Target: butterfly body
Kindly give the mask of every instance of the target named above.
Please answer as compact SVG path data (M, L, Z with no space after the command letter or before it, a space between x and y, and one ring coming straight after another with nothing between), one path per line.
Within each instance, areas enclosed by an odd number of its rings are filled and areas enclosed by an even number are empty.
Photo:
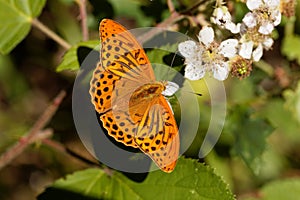
M138 148L147 155L165 172L170 172L174 169L179 153L179 137L177 125L171 108L162 93L166 89L167 81L157 81L150 63L143 49L133 36L121 25L111 20L105 19L100 22L100 36L102 45L100 55L100 60L93 74L90 90L91 100L100 116L103 126L111 137L127 146Z

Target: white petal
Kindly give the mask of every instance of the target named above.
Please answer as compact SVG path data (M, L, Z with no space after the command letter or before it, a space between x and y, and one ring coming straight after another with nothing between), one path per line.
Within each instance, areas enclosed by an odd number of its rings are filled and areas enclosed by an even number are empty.
M194 65L187 65L185 68L185 74L184 76L189 79L192 80L198 80L204 77L206 71L205 68L204 68L200 66L195 67Z
M263 2L260 0L247 0L247 3L246 4L250 11L251 10L252 11L259 8L262 4L263 6Z
M199 39L205 46L209 46L210 43L214 41L214 30L210 27L204 27L199 33Z
M274 29L274 25L273 24L269 22L266 22L260 26L258 32L262 34L266 35L270 34L273 30Z
M279 7L280 3L280 0L264 0L265 5L270 8L275 8Z
M264 46L267 50L272 47L272 46L274 42L272 38L266 38L264 42L263 43Z
M162 93L164 96L171 96L179 89L179 85L173 82L168 81L168 85L167 83L166 88Z
M194 54L197 54L197 48L198 50L196 42L192 41L193 40L189 40L178 44L178 49L181 55L185 57L186 58L190 58L196 55Z
M228 63L226 62L222 62L224 63L217 64L216 63L214 67L213 68L213 74L214 78L220 81L222 81L226 79L228 77L229 71Z
M242 43L239 51L239 55L246 59L250 59L251 57L252 52L253 48L253 43L254 42L250 41L246 43Z
M273 24L275 25L273 26L276 26L280 24L281 20L281 14L279 10L274 10L276 11L273 11L271 15L274 20Z
M257 62L259 61L263 54L263 48L261 44L259 44L257 48L254 50L252 54L253 58L254 61Z
M221 19L223 18L224 14L221 8L219 7L215 9L213 13L213 17L214 15L213 19L215 24L221 25L223 24Z
M257 21L255 16L252 12L248 12L244 17L243 20L242 20L247 27L252 28L256 26L257 25Z
M238 40L236 39L228 39L222 42L221 43L219 47L220 54L221 54L225 57L230 58L235 56L237 52L237 50Z
M236 24L233 23L233 22L229 22L225 24L225 28L228 30L229 30L234 34L236 34L240 32L241 23L240 25L240 23Z

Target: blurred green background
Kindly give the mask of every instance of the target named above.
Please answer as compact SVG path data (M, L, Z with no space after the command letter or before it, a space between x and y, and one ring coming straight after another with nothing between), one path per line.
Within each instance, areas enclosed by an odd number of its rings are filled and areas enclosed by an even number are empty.
M20 140L29 130L59 91L65 89L68 94L47 126L55 131L51 139L87 159L92 159L79 140L73 122L71 105L72 89L81 56L78 47L94 47L98 42L98 25L102 18L110 18L116 20L128 28L154 26L171 17L166 1L162 0L106 0L87 0L87 22L90 42L80 43L82 37L78 4L72 0L55 0L43 1L39 12L31 14L72 46L69 57L65 54L66 50L40 30L30 26L28 21L16 16L10 9L5 9L6 1L0 0L0 34L1 38L0 71L0 154L4 153L9 147ZM293 199L300 196L300 79L300 1L298 0L295 17L283 17L282 22L274 32L275 43L272 50L265 52L262 61L253 64L253 70L248 78L240 80L230 76L225 82L227 99L227 114L224 128L218 143L208 156L200 160L215 169L215 173L223 179L237 199ZM53 147L40 142L30 146L8 165L0 170L0 199L33 200L57 179L78 170L89 168L90 164L67 153L62 153ZM195 92L203 94L198 99L201 112L201 120L197 136L184 156L198 160L198 152L209 124L211 112L209 94L203 81L191 82ZM214 1L179 0L173 2L177 12L192 17L204 16L208 19L214 5ZM187 16L171 27L175 31L179 31L194 37L201 28L190 23ZM248 11L242 2L230 1L226 2L237 21ZM6 43L14 33L9 31L10 25L20 32L11 43ZM18 27L11 19L24 20L22 27ZM182 72L183 61L179 59L179 64L174 68ZM176 104L173 104L176 118L180 118L176 110ZM153 50L146 52L151 55L160 53ZM15 1L17 6L22 6L22 1ZM198 105L189 105L191 109ZM62 64L64 54L66 55ZM185 133L181 133L183 138Z

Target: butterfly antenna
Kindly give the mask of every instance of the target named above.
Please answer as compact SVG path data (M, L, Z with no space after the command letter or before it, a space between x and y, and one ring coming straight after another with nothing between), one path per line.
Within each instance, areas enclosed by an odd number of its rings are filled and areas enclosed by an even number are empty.
M199 96L204 96L200 93L187 91L182 90L182 92L193 94Z

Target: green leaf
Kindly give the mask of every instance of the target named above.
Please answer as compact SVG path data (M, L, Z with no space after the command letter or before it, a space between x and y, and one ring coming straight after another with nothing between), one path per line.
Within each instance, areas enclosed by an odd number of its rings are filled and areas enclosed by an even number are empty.
M0 0L0 39L1 37L0 44L0 52L3 54L7 54L19 43L23 40L30 31L31 23L32 19L38 16L41 12L47 0L38 0L40 1L32 0Z
M243 106L236 106L230 114L228 118L227 125L227 130L233 134L235 138L235 142L232 148L232 153L237 156L241 157L248 167L256 174L258 174L260 169L262 159L262 155L266 148L266 138L273 132L273 128L265 119L257 117L252 116L252 112L247 105Z
M287 56L288 60L297 60L298 64L300 64L300 47L299 49L300 43L300 36L296 35L288 35L290 36L286 37L283 39L282 48L281 50L283 55Z
M293 116L289 110L285 108L285 102L280 98L274 98L269 100L265 106L260 110L260 115L267 118L270 122L274 128L275 126L276 128L276 132L280 133L284 138L288 138L289 142L296 143L300 141L299 134L300 125L296 119Z
M290 89L285 90L283 94L286 100L285 106L293 115L298 122L300 122L300 81L299 81L297 86L295 90L296 91L294 91Z
M177 44L169 45L169 44L157 48L147 52L147 55L151 63L157 80L172 80L172 78L174 78L178 72L174 69L171 69L164 63L163 58L173 52L176 52L177 48ZM162 65L166 66L167 67L162 67Z
M300 179L288 179L284 180L281 180L272 182L262 188L261 192L262 200L284 200L282 199L290 200L299 199L300 195Z
M234 199L233 195L229 190L223 180L215 174L211 168L200 163L195 160L180 158L178 163L175 169L172 173L168 174L161 171L150 172L144 182L140 183L134 182L128 179L119 172L114 172L110 177L104 170L96 169L90 169L78 172L72 175L68 175L66 179L61 179L55 182L51 189L56 188L56 191L61 190L71 191L85 197L96 199L120 199L124 200L129 199L147 199L151 200L156 199L212 199ZM50 194L51 188L48 188L44 193L39 196L39 199L49 199Z
M142 26L147 27L145 26L150 26L152 22L152 20L150 17L146 17L142 11L141 12L140 6L142 5L141 2L137 1L127 0L123 0L123 3L120 3L120 0L108 0L109 3L111 3L114 9L115 15L118 16L128 17L130 19L135 19L138 23L138 27Z
M59 72L65 70L79 70L80 66L77 56L77 49L80 47L87 47L99 51L99 41L97 40L92 40L90 41L80 42L70 48L65 54L63 58L63 60L57 68L56 71Z

